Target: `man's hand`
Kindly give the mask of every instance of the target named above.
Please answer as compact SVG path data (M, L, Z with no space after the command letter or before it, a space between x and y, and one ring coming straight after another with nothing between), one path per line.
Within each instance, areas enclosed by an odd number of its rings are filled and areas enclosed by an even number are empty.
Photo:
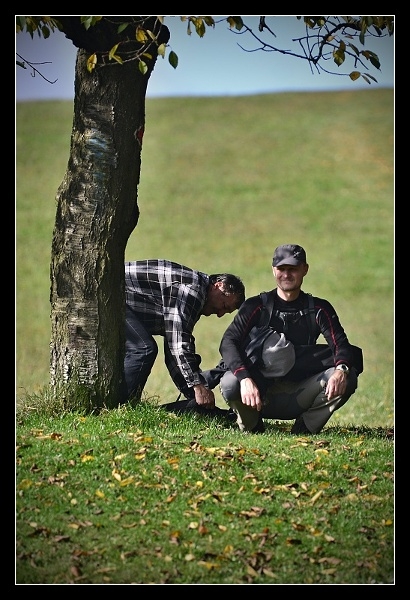
M327 383L326 388L326 395L329 400L335 398L344 394L346 390L347 382L347 377L346 373L340 370L335 370L333 374L332 374Z
M207 388L203 384L199 384L194 386L195 400L197 404L205 408L210 409L215 408L215 397L213 391Z
M246 378L240 381L240 385L241 397L242 403L246 405L256 409L258 411L262 411L262 402L260 397L259 390L251 378Z

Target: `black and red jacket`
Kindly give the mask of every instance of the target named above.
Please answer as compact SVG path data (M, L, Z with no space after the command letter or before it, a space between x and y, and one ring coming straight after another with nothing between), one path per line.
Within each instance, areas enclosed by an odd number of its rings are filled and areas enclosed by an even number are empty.
M301 290L297 299L293 301L284 301L277 294L277 289L272 289L267 295L273 295L274 308L270 322L270 326L279 333L283 333L295 346L315 344L321 334L332 350L334 358L334 366L343 363L351 367L351 357L350 344L333 306L326 300L313 296L314 314L314 321L306 314L309 302L309 295ZM226 330L222 338L219 349L225 366L240 380L253 376L252 368L247 359L244 349L247 344L250 330L259 324L263 307L262 297L258 295L249 298L242 304L231 323ZM312 322L314 322L314 330L312 333Z

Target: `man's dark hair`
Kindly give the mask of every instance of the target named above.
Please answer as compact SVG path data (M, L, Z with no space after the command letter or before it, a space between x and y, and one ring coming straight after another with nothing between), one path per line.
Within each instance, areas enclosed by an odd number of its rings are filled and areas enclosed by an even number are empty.
M218 282L223 282L223 291L228 294L236 295L238 299L236 304L236 308L239 308L241 304L245 301L245 287L241 279L237 276L230 274L225 273L223 274L213 274L209 276L209 280L211 284Z

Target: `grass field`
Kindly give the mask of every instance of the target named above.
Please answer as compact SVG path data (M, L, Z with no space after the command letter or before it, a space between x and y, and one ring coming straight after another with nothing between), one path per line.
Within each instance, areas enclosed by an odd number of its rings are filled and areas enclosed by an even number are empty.
M393 460L394 438L388 428L343 427L331 425L318 435L305 437L289 435L289 424L267 421L264 435L242 434L234 424L228 425L196 415L175 416L145 401L135 409L126 406L96 415L64 414L50 419L46 414L34 414L19 424L16 442L17 477L16 488L16 581L20 584L357 584L391 584L395 583L394 542L395 537Z
M363 347L365 368L356 393L317 436L292 436L289 422L267 421L264 435L241 434L236 426L192 415L175 416L156 405L175 400L177 394L159 355L141 404L90 415L62 411L52 414L43 390L49 382L49 267L56 194L68 161L73 106L69 101L17 104L16 375L17 399L28 399L25 415L16 414L16 584L185 584L368 585L395 584L394 393L394 103L393 90L370 90L353 92L282 94L232 98L177 98L148 100L139 197L141 217L126 250L126 259L166 257L208 272L230 271L242 276L249 296L272 288L271 258L275 246L292 241L305 246L310 267L303 290L328 299L335 306L352 343ZM231 316L202 318L194 331L205 369L217 363L219 340ZM28 401L42 397L44 411L35 411Z
M293 241L305 247L310 267L303 289L333 302L352 343L363 347L365 366L356 394L333 418L335 422L387 426L394 422L394 340L393 327L394 273L394 91L384 89L344 92L280 94L244 97L148 99L139 192L140 222L129 240L125 259L166 257L210 273L228 271L242 276L249 296L272 288L271 258L275 246ZM71 101L19 103L16 109L16 220L16 385L18 397L37 391L48 383L50 326L49 283L50 248L55 214L55 196L68 162L73 106ZM212 367L219 359L218 347L221 335L232 317L221 318L202 318L194 332L204 368ZM176 400L176 391L162 363L161 353L146 387L146 394L164 402Z

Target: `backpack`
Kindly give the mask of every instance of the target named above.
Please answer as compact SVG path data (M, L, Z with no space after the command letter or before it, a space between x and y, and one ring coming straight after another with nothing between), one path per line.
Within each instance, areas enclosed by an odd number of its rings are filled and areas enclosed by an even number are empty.
M249 340L244 350L249 360L253 366L257 368L264 377L269 378L283 377L292 369L295 363L295 349L293 343L286 339L283 333L276 332L269 324L273 308L273 301L266 292L261 292L260 297L262 298L263 306L259 322L259 324L251 329L249 333Z
M334 360L332 351L330 347L327 343L318 344L314 342L316 325L315 316L314 301L312 295L308 293L308 307L300 311L299 314L308 318L310 335L309 336L309 344L305 345L294 346L295 356L294 366L285 374L287 379L296 381L301 380L334 366ZM274 310L274 295L263 292L260 294L263 304L263 312L260 323L259 329L269 329L273 331L268 325L273 314L283 319L286 314L282 311ZM350 344L351 357L349 361L355 369L358 375L363 372L363 353L360 347ZM263 344L259 347L257 359L252 362L257 366L263 363L262 352L263 354Z

